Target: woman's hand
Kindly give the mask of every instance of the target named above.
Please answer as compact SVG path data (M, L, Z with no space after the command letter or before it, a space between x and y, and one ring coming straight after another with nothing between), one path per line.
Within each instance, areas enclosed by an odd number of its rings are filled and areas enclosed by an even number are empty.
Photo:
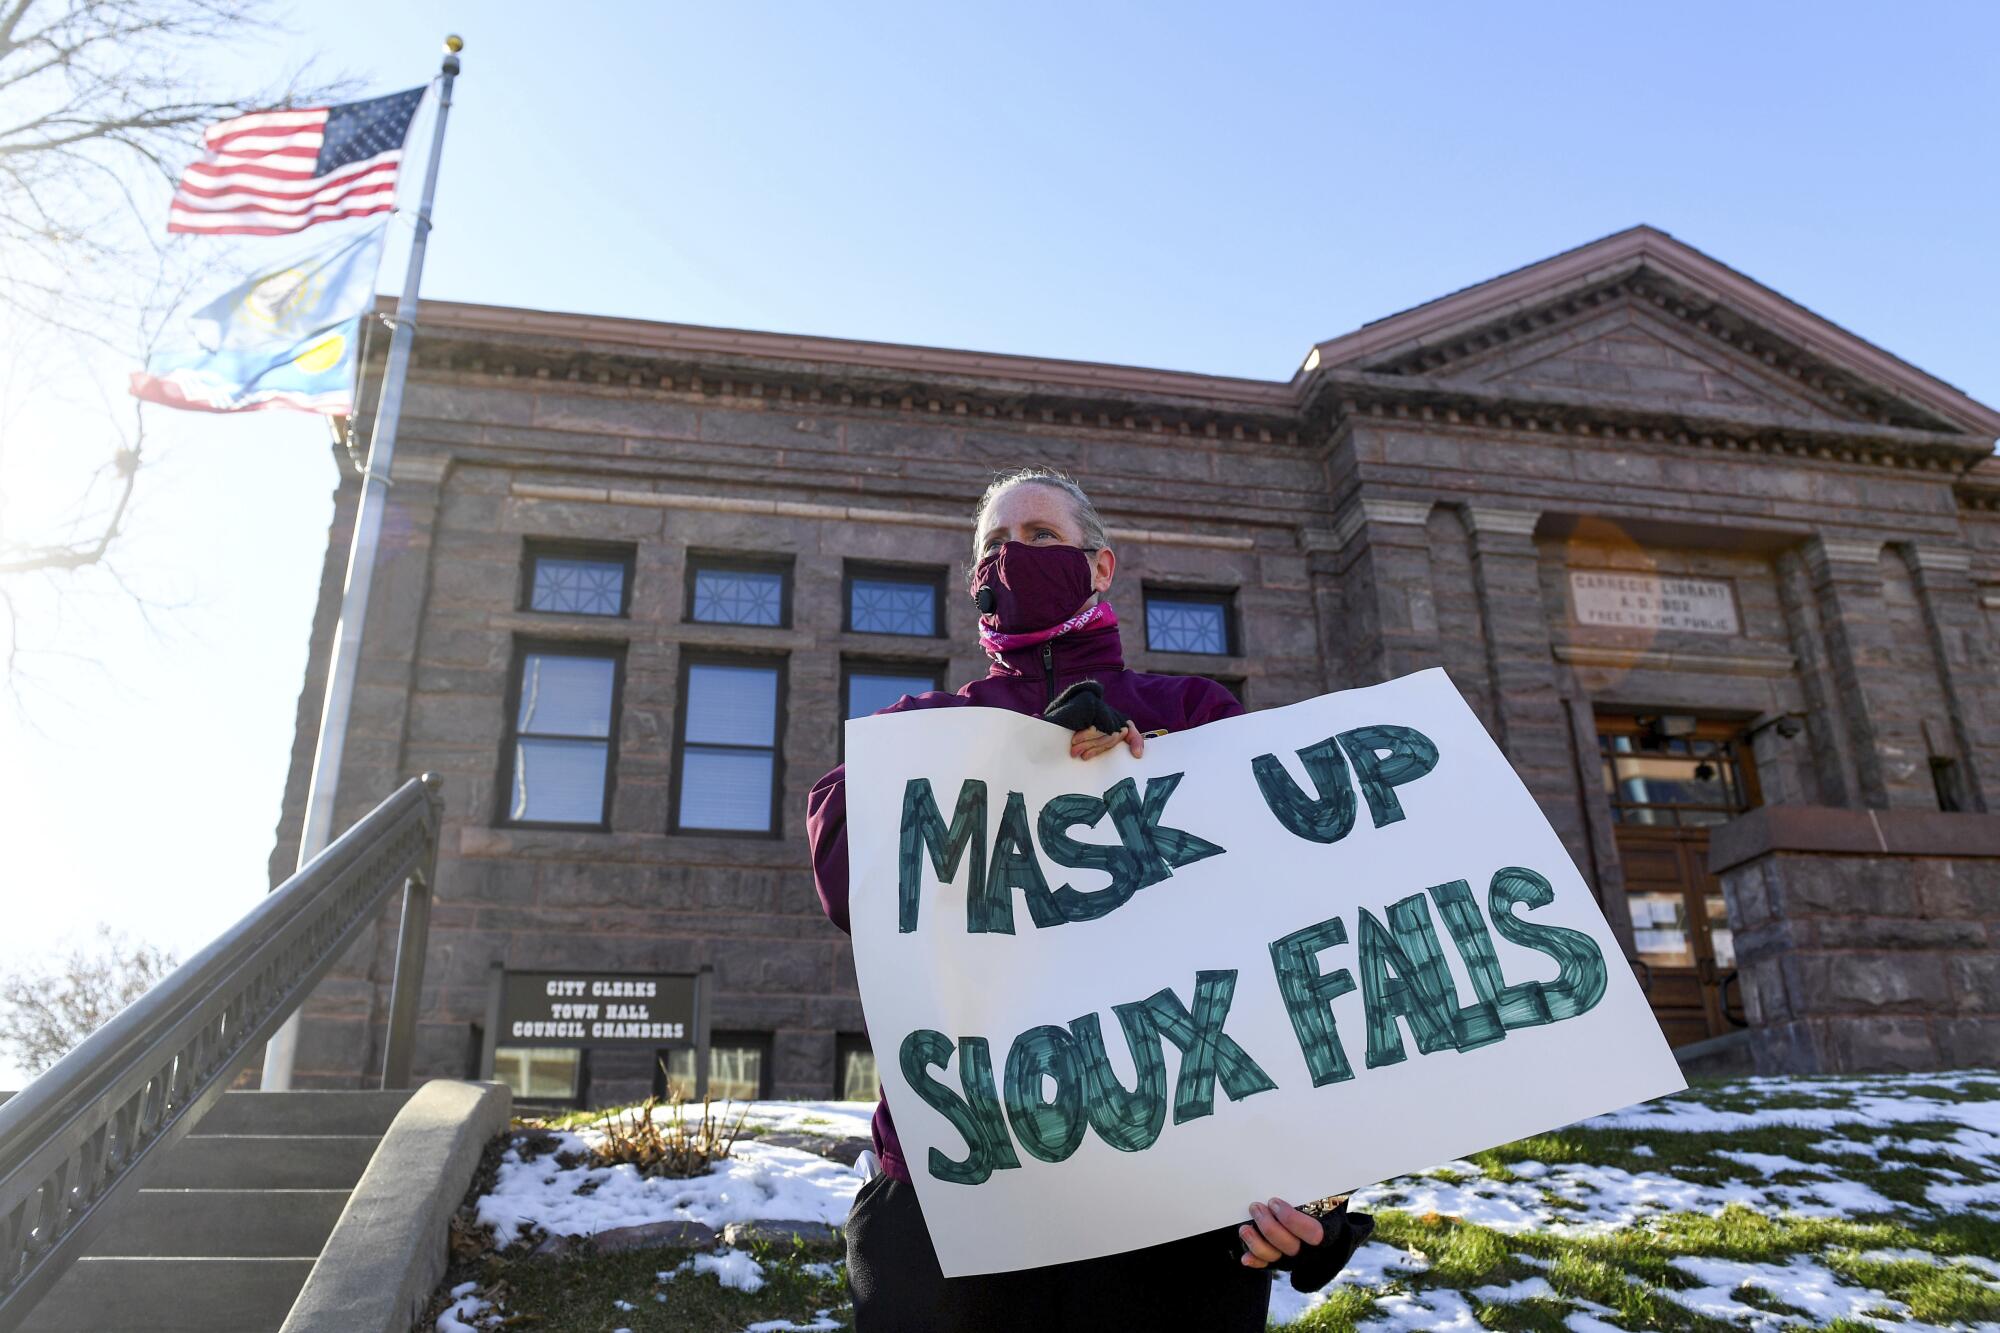
M1253 1222L1239 1226L1238 1234L1247 1251L1240 1260L1246 1267L1261 1268L1298 1254L1302 1248L1319 1244L1324 1237L1324 1229L1319 1220L1293 1207L1282 1199L1274 1198L1265 1203L1253 1203L1248 1207Z
M1070 744L1070 754L1073 759L1091 759L1115 749L1122 743L1128 745L1133 758L1143 756L1145 738L1133 722L1127 721L1122 731L1107 734L1092 726L1073 732Z

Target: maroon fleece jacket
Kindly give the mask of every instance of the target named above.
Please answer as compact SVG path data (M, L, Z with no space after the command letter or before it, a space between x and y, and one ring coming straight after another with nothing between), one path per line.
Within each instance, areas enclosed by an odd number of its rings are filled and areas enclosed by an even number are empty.
M955 706L995 707L1035 717L1066 688L1087 678L1103 684L1105 700L1147 732L1176 732L1243 713L1243 708L1224 686L1202 677L1149 674L1125 670L1117 627L1079 631L1009 655L1010 662L994 662L986 678L972 682L953 693L938 691L903 697L882 713ZM844 764L823 777L809 793L807 826L816 886L826 914L843 931L850 930ZM873 1120L873 1140L884 1172L907 1183L910 1176L885 1099L878 1103Z

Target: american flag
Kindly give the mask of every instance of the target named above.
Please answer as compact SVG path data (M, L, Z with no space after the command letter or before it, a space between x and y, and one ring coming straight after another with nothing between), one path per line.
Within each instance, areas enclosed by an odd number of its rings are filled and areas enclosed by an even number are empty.
M324 221L381 213L393 207L397 171L408 130L425 89L421 87L364 101L327 107L258 112L218 123L205 132L205 157L188 167L177 187L170 213L168 232L263 235L291 234Z

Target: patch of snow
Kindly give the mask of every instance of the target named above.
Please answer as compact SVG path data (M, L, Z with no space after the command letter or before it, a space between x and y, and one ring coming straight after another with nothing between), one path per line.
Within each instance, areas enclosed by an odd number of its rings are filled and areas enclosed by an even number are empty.
M1469 1293L1474 1299L1491 1304L1503 1304L1535 1299L1558 1299L1557 1294L1545 1277L1531 1276L1504 1286L1488 1285L1474 1289Z
M1565 1327L1572 1333L1628 1333L1624 1329L1606 1322L1589 1313L1581 1311L1572 1311L1566 1316Z
M751 1104L744 1123L775 1131L798 1132L840 1137L870 1137L875 1106L873 1102L800 1101L796 1102L759 1102Z
M1776 1301L1806 1312L1820 1325L1837 1318L1860 1319L1865 1311L1883 1309L1906 1317L1910 1308L1868 1287L1842 1284L1834 1274L1808 1256L1794 1255L1786 1265L1686 1256L1672 1260L1672 1265L1705 1285L1690 1289L1660 1289L1660 1294L1697 1312L1729 1321L1748 1321L1753 1328L1778 1327L1792 1323L1795 1317L1777 1315L1736 1299L1735 1294L1747 1285L1769 1293Z
M814 1323L802 1324L783 1319L763 1321L747 1326L743 1333L823 1333L830 1330L838 1330L841 1326L839 1322L831 1317L832 1309L816 1311Z
M1537 1179L1547 1174L1550 1168L1540 1161L1530 1159L1510 1164L1507 1169L1515 1176L1524 1179Z
M1935 1184L1927 1187L1926 1196L1933 1207L1947 1211L1965 1211L1971 1208L2000 1208L2000 1179L1966 1184Z
M475 1282L468 1282L451 1289L452 1304L440 1313L434 1325L435 1333L483 1333L484 1329L491 1327L489 1316L499 1314L495 1306L472 1293L479 1285Z
M1376 1309L1361 1325L1368 1329L1394 1330L1398 1333L1474 1333L1482 1328L1470 1306L1458 1292L1448 1289L1436 1288L1410 1294L1387 1293L1376 1298Z
M1787 1156L1755 1152L1719 1149L1711 1151L1713 1155L1753 1169L1766 1176L1785 1171L1796 1171L1819 1175L1825 1174L1825 1168L1809 1164Z
M749 1252L732 1249L724 1249L715 1253L702 1253L694 1255L680 1265L676 1272L691 1272L696 1275L713 1274L724 1288L746 1292L758 1292L765 1284L763 1268Z
M550 1155L527 1163L503 1158L492 1191L480 1198L476 1216L502 1236L514 1236L522 1223L532 1223L555 1235L579 1235L653 1222L683 1220L703 1223L719 1231L729 1223L774 1218L844 1224L853 1198L863 1182L840 1163L808 1152L744 1140L707 1175L683 1179L644 1177L633 1166L556 1168ZM562 1134L562 1150L581 1152L588 1146L589 1131L584 1134ZM588 1179L597 1182L593 1193L578 1196L576 1189Z

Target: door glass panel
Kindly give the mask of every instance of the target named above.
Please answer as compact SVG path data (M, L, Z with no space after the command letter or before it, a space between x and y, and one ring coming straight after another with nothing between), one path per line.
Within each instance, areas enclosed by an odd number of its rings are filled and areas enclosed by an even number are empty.
M1657 736L1648 731L1622 731L1617 722L1607 719L1599 738L1604 788L1618 822L1654 826L1705 826L1725 822L1750 806L1735 742L1726 738Z
M1650 965L1668 967L1691 967L1695 960L1689 940L1685 898L1679 893L1641 892L1628 894L1628 903L1633 925L1635 953Z
M1729 922L1725 898L1720 894L1707 894L1705 898L1705 911L1714 959L1718 967L1726 970L1734 968L1736 964L1733 946L1733 938Z

